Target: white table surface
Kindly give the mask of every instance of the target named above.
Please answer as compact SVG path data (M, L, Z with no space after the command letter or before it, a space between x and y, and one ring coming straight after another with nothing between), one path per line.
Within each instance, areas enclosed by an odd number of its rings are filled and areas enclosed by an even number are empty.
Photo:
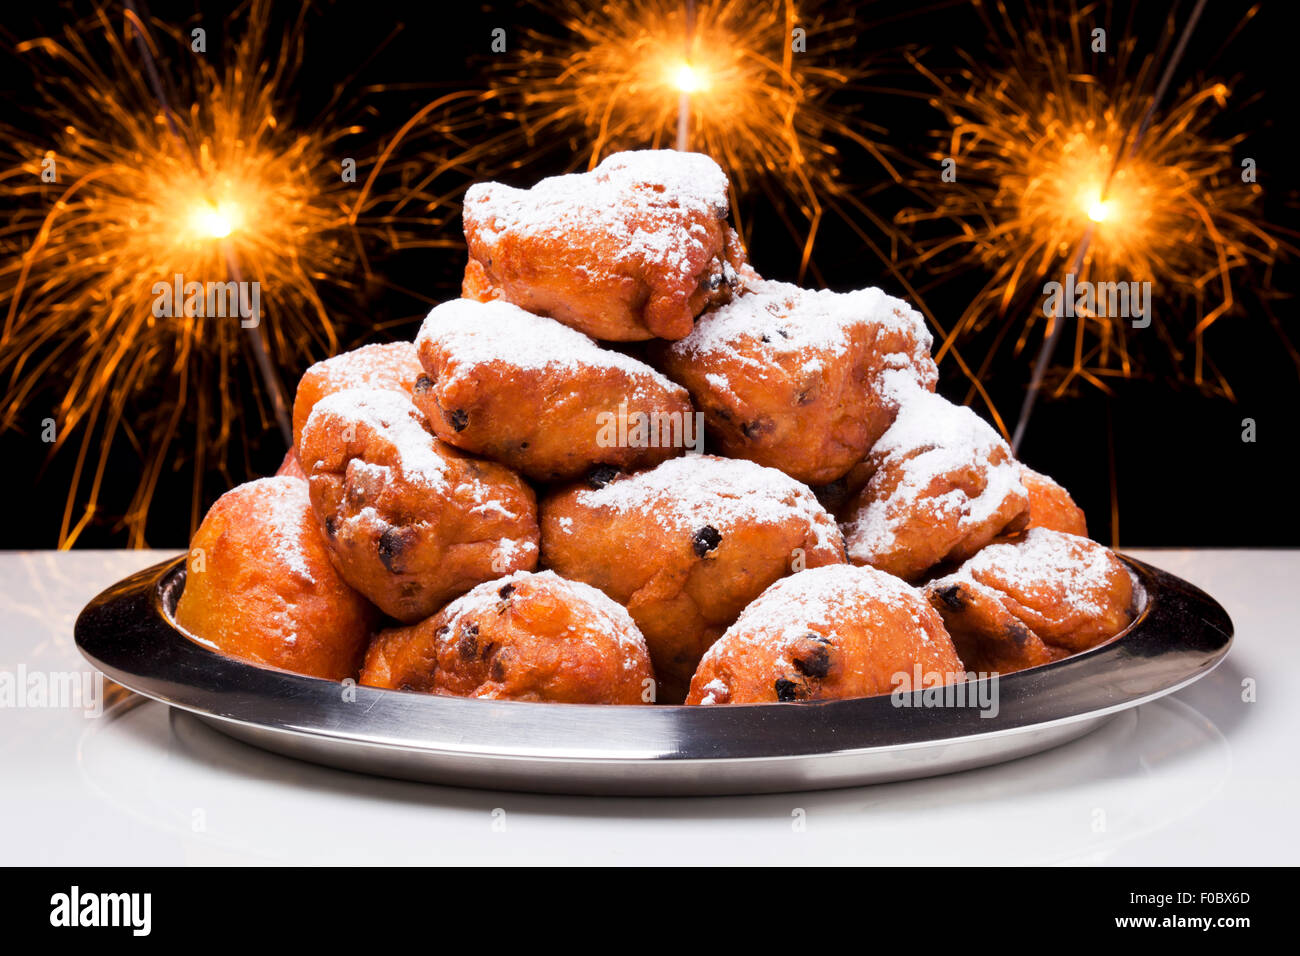
M1296 762L1300 732L1300 551L1132 551L1202 587L1226 606L1235 623L1237 640L1227 660L1210 676L1178 694L1126 713L1082 740L1015 762L939 778L820 793L693 799L573 798L447 788L350 774L279 757L226 738L190 717L131 694L95 719L76 709L0 706L0 863L85 865L273 863L522 863L1001 864L1293 864L1300 846L1300 776ZM72 625L84 602L113 581L169 555L158 552L0 553L0 673L90 671L73 644ZM1255 681L1255 702L1242 700L1246 681Z

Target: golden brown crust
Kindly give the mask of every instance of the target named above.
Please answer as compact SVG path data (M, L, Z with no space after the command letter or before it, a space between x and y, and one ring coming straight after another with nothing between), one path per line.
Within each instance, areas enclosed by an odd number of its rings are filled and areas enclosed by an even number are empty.
M726 301L741 282L738 271L744 264L744 248L726 221L728 210L725 175L705 156L667 150L613 155L592 172L543 180L529 190L517 190L498 183L479 183L467 192L463 215L469 255L478 265L467 271L467 297L480 298L490 286L503 298L536 314L550 316L597 339L624 341L682 337L691 331L695 317L711 305Z
M383 629L372 638L366 651L358 682L363 685L386 689L430 693L434 692L437 664L435 629L431 624L434 616L414 624Z
M965 560L1001 534L1021 530L1027 521L1028 495L1019 480L1020 470L1005 442L968 408L952 405L940 396L917 390L905 400L896 419L862 464L849 473L853 480L868 479L841 512L850 560L917 582L941 562Z
M293 441L295 449L301 450L301 433L314 405L325 396L348 388L377 388L390 389L409 396L421 369L414 344L407 342L396 342L388 344L367 345L315 363L303 375L296 390L293 409Z
M1132 576L1120 560L1105 547L1082 537L1035 527L1018 537L986 547L953 573L931 581L924 589L932 605L940 612L966 665L977 671L1005 673L1046 663L1100 644L1129 626L1136 614L1137 602Z
M463 275L461 297L473 301L486 302L500 298L500 292L494 288L482 265L478 260L470 258L467 264Z
M585 581L625 606L645 636L658 678L660 703L681 703L701 654L768 585L799 568L844 562L843 545L837 528L808 490L779 472L749 463L705 456L685 456L633 476L598 475L594 482L561 490L542 502L542 564L571 579Z
M706 653L693 678L686 704L743 704L855 698L957 682L965 678L965 670L938 614L927 604L923 595L897 578L870 568L842 565L805 571L777 582L742 612L738 619Z
M428 616L448 600L482 582L516 570L530 570L536 565L538 537L535 494L514 472L502 465L474 458L436 439L413 402L391 391L355 389L335 393L318 402L303 432L303 461L309 463L310 498L336 564L345 579L391 616L409 623Z
M929 353L931 339L920 316L901 302L873 288L845 294L805 290L783 283L762 281L730 303L705 314L688 337L661 349L660 365L670 377L684 385L704 413L719 452L780 469L800 481L822 485L842 477L884 433L897 412L896 388L905 383L933 391L938 373Z
M1026 489L1029 499L1029 518L1027 527L1041 527L1087 538L1087 527L1085 514L1075 503L1067 490L1051 478L1022 465L1021 480Z
M175 612L180 627L224 653L262 665L333 680L356 676L377 611L344 581L334 567L313 514L305 481L285 476L258 480L239 486L222 496L209 510L191 543L185 587Z
M259 663L337 679L357 674L359 649L368 644L363 679L376 686L468 697L606 703L742 703L846 698L889 692L913 667L955 681L967 666L1003 672L1050 662L1108 639L1133 620L1142 590L1114 554L1087 540L1084 516L1064 487L1015 461L1008 445L979 416L936 395L931 338L920 315L876 288L840 294L762 280L730 225L727 177L708 156L669 149L613 154L588 173L544 179L527 190L485 182L468 189L462 209L468 254L459 299L433 309L415 342L367 346L314 364L294 395L292 446L272 479L236 489L216 504L200 529L178 618L212 646ZM381 611L404 623L366 640ZM526 478L550 485L541 510ZM702 455L704 418L713 455ZM904 582L930 581L923 595Z
M416 342L425 373L416 383L414 398L440 439L465 450L499 461L539 481L562 481L579 477L596 464L632 469L650 466L682 453L687 443L701 440L687 392L646 365L616 351L601 348L584 335L547 318L532 315L507 302L478 303L463 299L441 304L427 316Z
M385 631L376 637L367 654L360 682L373 686L475 698L598 704L641 704L653 700L653 673L643 637L623 608L596 590L543 571L539 574L518 573L480 585L432 617L412 626Z

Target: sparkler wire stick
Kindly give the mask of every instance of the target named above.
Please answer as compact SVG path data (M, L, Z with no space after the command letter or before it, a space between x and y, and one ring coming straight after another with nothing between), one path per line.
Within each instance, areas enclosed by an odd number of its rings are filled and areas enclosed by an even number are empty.
M136 7L134 0L124 0L128 18L135 26L136 40L152 90L171 134L181 148L191 156L197 167L201 168L192 146L180 133L162 85L155 58L145 35L145 24ZM260 315L254 316L255 324L246 327L258 369L271 400L278 426L287 448L292 445L292 430L282 385L274 369L265 340L261 333ZM228 241L223 243L223 252L227 267L239 289L243 286L242 273L232 246Z
M1131 159L1148 129L1156 109L1166 93L1173 74L1185 51L1187 43L1206 5L1206 0L1198 0L1182 30L1177 44L1154 92L1136 132L1124 156L1117 154L1101 190L1099 202L1104 203L1113 179L1122 159ZM1048 364L1054 352L1064 324L1062 315L1054 314L1051 319L1050 328L1037 357L1011 442L1013 454L1018 454ZM1088 228L1072 261L1070 273L1077 275L1083 263L1095 229L1095 225Z
M258 313L252 316L252 324L244 327L254 348L254 355L261 375L270 395L274 413L286 447L290 449L293 445L292 427L285 400L261 329L260 296ZM223 244L223 252L229 270L238 288L243 289L242 271L230 241L226 240Z
M691 106L690 102L691 92L683 88L679 93L679 102L676 135L676 150L686 152L689 148L689 134ZM695 19L695 0L685 0L685 42L686 68L690 69Z

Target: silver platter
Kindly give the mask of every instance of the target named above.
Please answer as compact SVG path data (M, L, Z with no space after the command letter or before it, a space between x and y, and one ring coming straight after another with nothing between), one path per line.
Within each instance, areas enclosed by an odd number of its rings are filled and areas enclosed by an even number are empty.
M1023 757L1081 737L1120 712L1169 694L1205 676L1224 658L1232 642L1232 622L1222 607L1194 585L1127 557L1146 594L1137 620L1118 638L1078 656L997 679L997 716L981 716L980 706L927 706L923 694L908 695L906 708L890 695L855 700L734 706L603 706L471 700L344 685L257 666L218 653L187 638L171 617L186 578L182 559L165 562L129 577L95 598L76 620L75 639L83 655L110 679L138 693L194 714L225 734L280 754L356 772L469 787L591 795L700 795L764 793L836 788L944 774Z

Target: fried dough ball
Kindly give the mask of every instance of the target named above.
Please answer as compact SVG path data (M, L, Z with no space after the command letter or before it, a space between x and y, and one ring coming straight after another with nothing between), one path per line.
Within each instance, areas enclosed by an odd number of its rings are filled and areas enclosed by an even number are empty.
M316 363L307 369L297 387L293 409L293 448L300 450L302 430L315 404L325 396L348 388L370 388L389 389L409 396L422 370L413 344L406 342L363 346Z
M185 586L175 613L177 624L202 642L226 654L258 664L336 681L356 675L378 612L337 573L312 510L306 483L293 477L271 477L240 485L220 497L204 518L191 543Z
M591 172L547 178L526 191L493 182L475 184L467 191L463 211L465 234L470 256L479 265L466 270L467 298L482 298L489 290L533 313L550 316L597 339L621 341L684 337L704 308L727 301L743 281L738 271L745 263L744 248L726 220L729 207L726 175L708 156L672 150L624 152L609 156Z
M863 462L863 474L870 475L861 489L842 510L844 534L850 559L915 582L940 562L965 560L1001 533L1023 529L1030 503L1009 447L993 429L968 408L952 404L934 393L913 388L903 401L896 418Z
M745 704L866 697L914 687L919 672L923 686L937 686L965 679L965 670L939 615L929 606L921 593L896 577L867 567L839 565L807 570L776 582L759 596L705 654L691 682L686 704Z
M774 581L798 569L844 562L843 545L838 529L807 488L782 473L744 461L691 454L632 475L618 476L612 470L594 473L590 481L558 492L542 502L542 562L562 575L595 586L627 608L647 640L659 684L659 701L680 704L703 651L729 626L744 607Z
M390 390L354 389L333 393L317 403L303 431L302 460L308 475L312 505L323 529L333 560L345 579L391 616L407 623L420 620L477 584L515 570L531 570L536 564L538 545L535 495L516 473L502 465L473 458L433 437L423 416L410 399Z
M843 294L802 289L786 283L763 281L728 303L702 316L689 336L662 348L661 366L670 378L685 385L703 414L721 453L780 469L800 481L819 485L837 480L860 461L893 420L897 410L896 392L908 385L934 391L938 370L930 356L931 338L920 315L903 302L873 288Z
M462 280L462 297L473 301L488 302L499 298L499 293L492 285L482 265L478 260L471 258L468 262Z
M413 397L440 439L457 447L500 461L534 479L549 481L574 479L598 464L627 468L647 467L682 453L687 443L702 443L687 392L647 365L616 351L601 348L580 332L501 300L485 303L459 299L434 307L422 327L415 343L426 374L417 380Z
M568 581L548 571L539 573L520 572L477 586L432 617L412 626L385 631L376 637L368 650L360 682L371 686L475 698L598 704L640 704L653 700L653 674L644 639L625 609L597 590L579 582Z
M1075 503L1066 489L1051 478L1022 465L1021 480L1029 497L1029 516L1028 527L1041 527L1087 538L1086 515Z
M1106 547L1082 537L1041 528L1031 528L1020 538L986 547L951 574L933 580L924 588L929 601L940 612L964 662L974 671L1006 673L1050 662L1097 645L1121 632L1137 616L1138 595L1129 569Z

